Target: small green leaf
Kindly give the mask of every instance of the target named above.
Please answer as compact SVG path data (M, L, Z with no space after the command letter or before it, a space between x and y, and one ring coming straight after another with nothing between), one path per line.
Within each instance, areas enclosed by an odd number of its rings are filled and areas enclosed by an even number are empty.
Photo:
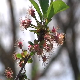
M48 9L47 14L47 25L49 23L52 17L56 14L69 8L69 6L65 4L66 3L60 0L55 0L57 1L52 2Z
M34 0L29 0L33 5L39 15L40 19L41 21L42 19L42 14L38 5Z
M30 41L27 42L31 45L35 45Z
M36 44L38 44L38 40L35 39L34 42Z
M30 30L28 31L36 33L38 31L36 30Z
M54 1L52 0L51 0L50 4L51 6L51 3Z
M27 79L26 73L24 76L25 79Z
M15 55L17 56L15 57L22 59L22 57L20 53L19 53Z
M49 5L49 0L39 0L40 5L43 13L44 17L46 17L46 15Z
M50 21L54 14L54 11L53 4L51 4L48 9L47 14L47 23Z
M26 57L27 54L27 50L24 50L23 52Z
M56 14L69 8L69 6L64 2L60 0L57 0L53 2L54 14L55 15Z
M32 56L36 53L33 52L31 52L30 55Z
M32 63L33 61L31 57L28 61L28 63Z

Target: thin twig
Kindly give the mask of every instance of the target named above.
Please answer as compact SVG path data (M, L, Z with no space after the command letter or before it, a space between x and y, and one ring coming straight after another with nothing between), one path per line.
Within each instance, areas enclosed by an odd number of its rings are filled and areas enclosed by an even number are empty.
M14 80L18 80L19 77L22 71L25 66L25 65L30 57L30 56L29 54L28 58L25 58L24 63L21 68L21 69L18 74Z

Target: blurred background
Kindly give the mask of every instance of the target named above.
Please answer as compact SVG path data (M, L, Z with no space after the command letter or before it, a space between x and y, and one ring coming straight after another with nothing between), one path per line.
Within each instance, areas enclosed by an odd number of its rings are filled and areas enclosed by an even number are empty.
M34 57L34 62L31 64L26 64L25 69L26 69L26 73L29 79L30 78L32 80L80 80L80 0L63 0L66 4L70 6L70 8L65 11L59 13L53 17L51 22L48 25L51 30L53 26L55 27L59 26L61 31L62 32L66 34L65 37L65 41L63 45L61 46L59 46L55 45L54 51L51 53L53 54L50 59L48 63L44 67L42 64L44 63L40 60L39 62L39 58L35 56ZM15 63L17 62L13 60L12 56L15 50L16 51L20 51L19 49L14 47L15 41L20 39L21 41L22 39L24 47L22 48L27 49L28 44L27 43L29 40L34 41L34 40L36 37L37 36L32 33L29 33L29 30L25 31L27 30L22 31L20 28L20 17L25 18L28 9L31 5L32 4L28 1L30 0L0 0L0 79L5 80L7 80L5 76L4 75L4 71L7 67L11 67L14 73L13 77L15 77L18 72L20 69L18 65L18 63ZM36 26L36 23L33 18L33 22ZM38 3L39 4L38 0L34 0ZM36 13L37 18L39 19L38 15Z

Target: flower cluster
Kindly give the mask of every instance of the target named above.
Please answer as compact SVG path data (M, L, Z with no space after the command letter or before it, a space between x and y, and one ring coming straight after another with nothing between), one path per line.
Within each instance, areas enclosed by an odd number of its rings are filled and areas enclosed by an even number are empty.
M62 45L64 41L64 34L62 33L58 33L54 27L53 28L51 32L48 28L47 30L45 26L45 29L37 30L36 33L38 33L37 38L38 36L38 40L36 40L35 38L34 43L30 43L32 42L28 43L30 44L28 47L28 49L29 51L34 53L42 57L43 62L44 62L48 59L45 53L45 52L48 53L53 50L53 46L54 42L58 44L58 45Z
M64 41L64 34L63 33L59 33L57 28L53 27L53 28L50 32L49 28L46 23L46 19L42 18L44 19L40 22L36 19L35 14L35 9L34 11L31 7L28 11L29 11L29 15L31 15L34 19L35 17L36 23L37 21L37 26L36 26L30 23L32 22L31 19L27 18L26 17L23 21L21 18L20 26L27 30L27 28L29 28L30 27L36 29L34 30L30 30L30 32L33 32L38 35L37 36L38 39L35 39L33 44L30 40L28 43L29 43L28 50L23 50L23 45L22 41L17 41L16 46L17 44L17 48L18 46L22 51L23 52L19 53L13 55L15 59L15 60L19 60L19 65L21 68L24 64L28 63L32 63L33 62L32 57L32 56L36 54L38 56L42 58L43 63L47 64L46 63L46 62L49 58L49 55L46 54L50 53L54 48L53 47L54 42L55 43L59 45L62 45ZM9 68L5 71L5 76L6 74L7 78L12 78L12 74L13 74L12 70Z
M29 19L24 19L26 20L21 20L21 26L25 28L24 29L28 30L26 29L30 27L31 27L32 25L35 30L30 30L30 32L33 32L38 35L37 36L38 39L35 39L33 44L30 40L29 43L28 50L26 50L30 52L27 52L31 55L32 53L34 55L35 54L41 57L44 63L45 62L46 62L48 58L47 54L44 53L49 53L53 50L53 46L54 42L58 44L58 45L62 45L64 41L64 34L63 33L59 33L58 30L58 28L52 27L54 28L50 31L48 26L46 24L46 19L44 19L44 20L40 22L38 21L39 22L35 21L37 22L37 26L36 26L30 23L33 22ZM31 8L27 11L29 11L29 15L31 15L34 19L35 17L35 10ZM22 49L22 45L23 47L22 42L18 42L18 46L21 50ZM22 60L21 59L20 64L23 64L25 62Z
M8 67L5 71L5 76L8 78L13 78L13 75L12 77L13 73L11 69L11 68Z
M27 18L28 19L24 18L26 19L24 20L21 19L21 25L19 25L26 29L31 25L31 19Z

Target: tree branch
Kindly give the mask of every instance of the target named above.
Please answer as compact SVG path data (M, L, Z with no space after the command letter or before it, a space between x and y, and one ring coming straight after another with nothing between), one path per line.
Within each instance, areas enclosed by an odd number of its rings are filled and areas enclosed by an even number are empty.
M14 80L18 80L19 77L22 71L25 66L25 64L26 64L28 60L31 56L29 54L28 58L25 58L24 63L21 68L21 69L18 74Z

